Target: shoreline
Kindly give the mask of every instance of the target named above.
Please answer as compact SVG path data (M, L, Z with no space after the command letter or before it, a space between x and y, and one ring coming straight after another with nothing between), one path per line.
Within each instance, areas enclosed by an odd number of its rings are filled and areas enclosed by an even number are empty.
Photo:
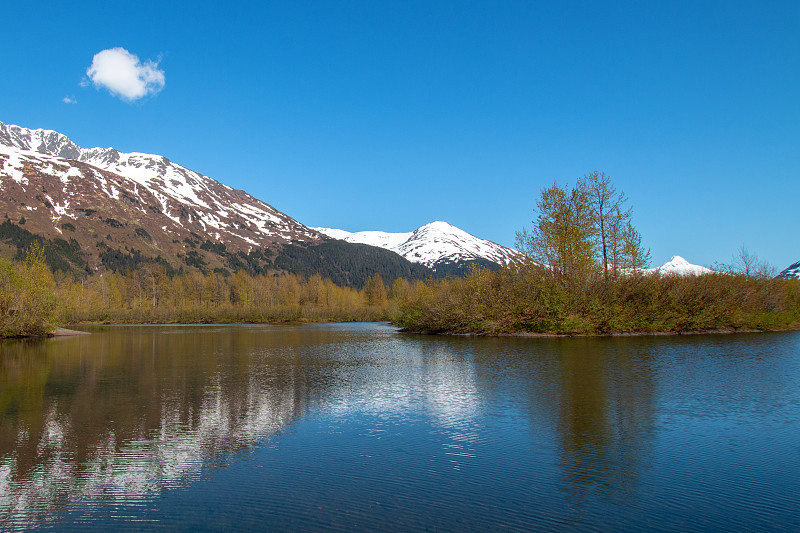
M60 327L44 335L46 337L64 337L73 336L90 335L90 332L79 331Z
M426 330L417 331L403 328L399 332L418 335L445 336L486 337L546 338L606 337L635 337L658 336L671 336L710 335L745 333L771 333L800 331L800 326L776 329L728 328L712 328L700 330L655 331L643 332L620 332L591 334L587 333L542 333L519 331L521 332L500 332L496 333L486 332L424 331Z
M515 332L468 332L446 331L415 330L400 328L397 332L416 335L464 337L501 337L524 338L568 338L591 337L631 337L664 336L719 335L741 333L772 333L800 331L800 325L776 329L738 328L713 328L698 330L652 331L599 333L542 333L521 331ZM0 339L9 339L62 338L87 335L91 332L81 331L60 327L45 334L39 335L28 335L13 337L0 337ZM198 323L184 323L180 325L205 325L212 324L221 326L250 325L272 325L287 324L287 322L254 322L220 323L196 322ZM172 323L121 323L75 323L79 326L92 326L97 325L112 326L179 325ZM332 322L289 322L299 324L329 324ZM391 325L395 325L387 321L379 321ZM354 323L349 321L341 323Z
M398 332L418 335L507 337L530 338L559 338L582 337L627 337L695 335L714 334L757 333L800 331L800 324L790 327L774 329L742 328L725 327L694 330L650 331L599 333L542 333L522 331L514 332L465 332L447 331L413 330L397 326L390 321L319 321L315 322L295 321L287 322L236 322L224 323L216 322L160 323L151 322L141 323L119 322L89 323L77 323L73 325L96 326L94 325L117 326L158 325L168 326L173 325L217 325L221 326L250 325L315 324L379 322L391 325L399 328ZM88 334L88 332L78 332L73 334Z
M42 334L32 335L0 336L0 340L25 339L37 339L58 338L62 338L75 336L90 335L89 332L78 331L60 327Z

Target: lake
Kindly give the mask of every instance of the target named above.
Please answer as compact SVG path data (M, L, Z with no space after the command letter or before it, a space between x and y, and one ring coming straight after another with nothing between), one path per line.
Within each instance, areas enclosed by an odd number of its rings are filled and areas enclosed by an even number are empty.
M568 530L573 531L800 531L800 332L777 333L605 338L513 338L433 337L404 334L385 324L103 326L82 328L92 335L57 339L0 341L0 531L43 528L59 531L318 531L323 530L412 531Z

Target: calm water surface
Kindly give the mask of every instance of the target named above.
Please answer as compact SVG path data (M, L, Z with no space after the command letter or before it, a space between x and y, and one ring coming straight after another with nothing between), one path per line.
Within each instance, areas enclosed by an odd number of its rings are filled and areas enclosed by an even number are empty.
M369 530L464 531L468 530L673 531L800 531L800 333L587 339L445 338L404 335L383 323L271 326L125 326L88 328L89 336L40 341L0 342L0 530L47 529L74 531Z

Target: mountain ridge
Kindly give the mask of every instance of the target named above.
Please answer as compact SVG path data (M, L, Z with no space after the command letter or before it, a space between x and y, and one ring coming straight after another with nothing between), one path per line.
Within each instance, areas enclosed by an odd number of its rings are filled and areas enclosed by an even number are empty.
M82 162L126 178L148 190L158 202L157 208L178 225L184 225L183 218L228 234L231 238L245 241L252 245L275 241L296 241L319 240L321 236L273 207L241 190L234 189L218 181L175 163L163 156L138 152L124 153L112 148L80 148L66 136L52 130L32 130L0 122L0 145L20 149L22 158L49 156ZM4 168L14 178L14 170L22 170L12 162L10 167L7 161ZM64 185L68 185L68 178L77 176L75 172L58 176ZM113 197L117 195L113 186L106 192ZM138 186L132 193L135 198L138 194ZM14 179L21 185L23 179Z
M124 153L112 148L82 148L61 133L46 129L31 129L0 123L0 215L6 212L0 235L14 235L18 243L31 239L23 233L46 237L74 256L83 254L87 260L79 268L91 272L140 264L145 256L156 262L173 262L175 268L189 268L233 270L244 268L257 274L271 269L284 248L288 253L280 264L299 272L311 271L302 261L322 261L335 255L341 264L346 250L327 247L328 253L308 253L288 247L319 245L332 238L354 244L363 244L394 252L413 264L421 265L438 274L463 273L470 262L494 269L520 260L523 253L477 237L443 221L433 221L410 232L349 231L320 227L308 227L249 194L173 162L164 156L139 152ZM693 275L714 272L675 255L668 263L648 270L664 274ZM398 265L395 260L363 248L351 248L351 253L371 256L367 261L374 265L392 263L392 272L413 272L422 277L426 271ZM800 261L781 272L778 277L800 277ZM333 269L335 277L350 281L350 274ZM92 238L78 235L87 231ZM367 272L362 265L357 270Z

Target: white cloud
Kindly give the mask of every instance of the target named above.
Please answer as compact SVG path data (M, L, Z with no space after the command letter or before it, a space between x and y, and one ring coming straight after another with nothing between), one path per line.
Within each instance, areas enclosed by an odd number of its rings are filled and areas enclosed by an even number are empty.
M132 102L150 94L156 94L164 87L165 81L164 71L158 68L158 63L150 60L141 63L138 57L121 47L103 50L94 55L92 63L86 72L87 76L97 88L106 88L114 95L127 101Z
M63 103L70 104L75 104L78 102L77 101L74 97L66 96L62 99Z

